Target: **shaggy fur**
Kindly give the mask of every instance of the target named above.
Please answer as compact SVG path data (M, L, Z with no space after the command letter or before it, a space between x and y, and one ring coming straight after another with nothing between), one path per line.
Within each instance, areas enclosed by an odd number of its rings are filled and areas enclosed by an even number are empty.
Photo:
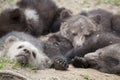
M71 50L73 47L70 41L65 38L64 37L53 34L54 35L50 36L48 40L44 41L42 41L28 34L26 34L22 32L17 32L13 31L15 32L11 32L6 35L0 39L0 52L1 52L0 56L3 57L11 57L9 58L13 61L16 61L20 63L22 65L30 64L35 69L41 69L52 68L50 67L61 70L65 70L69 67L68 66L63 63L65 63L67 62L62 63L62 64L64 65L58 65L62 62L58 62L58 59L61 58L64 60L66 60L63 57L67 51ZM22 36L19 36L20 35Z
M52 63L50 58L44 53L43 46L42 42L39 40L30 35L26 34L22 32L11 32L9 33L0 39L0 47L1 57L7 56L8 58L9 56L12 61L18 61L21 65L30 64L33 68L38 69L43 69L51 67Z
M80 15L77 15L73 16L65 20L61 27L61 28L60 32L62 36L63 36L69 40L71 41L74 46L74 48L66 53L64 57L66 58L67 62L63 64L69 65L68 64L68 63L72 63L72 59L75 66L76 65L80 66L79 61L77 64L77 60L75 63L74 61L76 60L74 60L76 56L79 57L83 57L87 54L91 52L95 52L97 50L108 46L112 44L115 44L120 42L120 40L119 36L114 35L113 32L108 32L110 31L105 30L101 27L99 26L101 25L96 25L96 24L93 19L90 18L86 16ZM107 68L103 66L101 67L106 69L107 72ZM106 53L104 49L104 52L107 56L107 51ZM60 60L61 62L65 62L61 59ZM86 64L83 64L83 66L86 66ZM102 65L102 63L98 63L101 65ZM120 53L116 53L116 55L118 54ZM112 73L110 72L108 71L108 73ZM84 63L84 62L85 61L81 62ZM103 61L104 63L104 58ZM108 55L109 57L109 54Z
M119 65L120 59L120 50L119 52L120 47L120 43L116 43L118 44L115 44L102 48L99 49L94 52L89 53L87 54L83 57L75 57L72 64L76 67L87 68L93 68L103 72L115 74L120 74L120 63Z
M0 36L2 36L11 31L21 31L26 32L33 35L34 36L38 37L39 36L42 34L46 34L49 33L51 25L53 24L53 21L57 12L58 8L55 3L51 0L21 0L19 1L14 5L9 8L4 10L4 11L1 12L0 17Z

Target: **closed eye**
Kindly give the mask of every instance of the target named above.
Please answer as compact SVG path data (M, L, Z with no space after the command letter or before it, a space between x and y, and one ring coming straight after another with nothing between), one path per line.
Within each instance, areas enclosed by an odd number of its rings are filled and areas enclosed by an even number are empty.
M36 53L34 52L32 52L33 57L36 58Z
M18 46L18 49L20 49L24 47L25 46L22 45Z
M77 33L74 33L71 35L76 36L77 36Z

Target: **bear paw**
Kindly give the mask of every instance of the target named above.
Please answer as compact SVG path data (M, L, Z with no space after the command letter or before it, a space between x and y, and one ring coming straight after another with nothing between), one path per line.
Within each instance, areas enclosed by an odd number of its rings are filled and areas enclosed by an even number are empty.
M66 60L62 58L58 57L56 59L55 57L54 64L54 68L57 70L67 70L69 66Z
M86 68L87 66L86 60L84 58L80 57L76 57L72 60L72 64L74 67L81 68Z

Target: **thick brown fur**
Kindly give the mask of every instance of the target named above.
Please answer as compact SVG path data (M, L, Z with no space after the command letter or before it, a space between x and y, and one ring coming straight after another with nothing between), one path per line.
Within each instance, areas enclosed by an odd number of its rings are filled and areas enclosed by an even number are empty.
M57 12L53 23L51 27L51 30L49 31L54 32L58 32L60 29L61 23L65 21L64 20L73 15L72 13L73 12L67 9L62 7L63 8L59 8Z
M66 70L68 67L69 66L63 63L66 63L65 59L64 60L64 55L70 50L73 48L72 43L70 41L63 37L57 34L52 34L48 39L47 41L44 41L44 51L53 62L52 68L53 67L58 70ZM59 59L60 58L65 61L65 62L60 62ZM62 65L58 65L61 64L62 63Z
M99 49L94 52L89 53L84 56L85 57L75 57L72 64L76 67L87 68L93 68L103 72L115 74L120 74L120 63L119 65L120 59L120 49L119 51L120 47L120 43L116 43L118 44L115 44L102 48Z
M66 38L71 41L74 47L72 50L68 51L65 55L66 61L67 59L66 66L68 63L72 63L75 67L85 67L83 66L91 67L89 66L85 63L85 61L84 59L81 63L81 57L83 57L89 53L93 52L93 53L97 50L106 47L108 47L108 49L106 48L104 49L104 52L108 57L109 55L107 51L106 53L105 49L109 51L109 46L112 45L116 44L120 42L120 37L115 35L113 32L115 31L110 31L112 32L108 31L111 30L111 27L107 27L105 28L101 25L103 21L98 25L93 18L87 16L81 15L76 15L71 17L70 17L64 21L64 22L61 27L60 31L61 35L65 37ZM92 67L90 68L93 68L97 66L97 67L101 67L101 69L104 69L103 72L112 73L112 72L108 70L106 69L108 68L103 65L104 66L98 66L103 64L101 63L98 64L100 65L92 65L92 63L91 62ZM114 51L114 49L117 53L114 54L117 55L119 54L119 50L118 52L117 50L113 48L112 50ZM104 59L101 61L106 62L104 61L108 59L107 57L106 59L106 56L103 56ZM112 68L114 69L112 71L116 71L113 73L117 74L116 69ZM95 14L94 18L98 17ZM111 60L113 59L109 59L110 60L109 62L113 61ZM112 65L108 63L109 67L110 66ZM117 60L118 60L118 58L114 58ZM112 63L115 64L117 63L115 62ZM79 61L79 57L80 59L80 64ZM111 66L113 67L115 66L113 65ZM99 68L95 68L98 69L99 71ZM119 69L119 68L120 67L116 68ZM76 58L77 55L77 60ZM62 60L61 58L60 60ZM111 19L112 21L112 18ZM99 63L99 60L98 61Z
M90 18L91 19L95 22L98 27L101 27L102 32L103 30L106 31L112 31L111 25L112 17L115 15L113 13L103 9L92 9L94 10L84 11L80 12L80 14Z
M16 3L16 4L9 8L4 10L0 15L0 36L2 36L7 33L11 31L23 31L31 34L35 36L40 36L42 34L47 34L49 31L50 27L53 23L54 18L56 14L56 12L58 8L55 3L51 0L21 0Z
M120 15L117 14L113 16L112 19L112 30L114 30L116 34L116 35L120 36Z
M114 33L119 36L120 36L120 15L119 14L115 14L109 11L102 9L92 9L94 10L84 11L80 12L80 15L83 15L90 18L91 19L95 22L97 26L101 28L101 31L113 32Z

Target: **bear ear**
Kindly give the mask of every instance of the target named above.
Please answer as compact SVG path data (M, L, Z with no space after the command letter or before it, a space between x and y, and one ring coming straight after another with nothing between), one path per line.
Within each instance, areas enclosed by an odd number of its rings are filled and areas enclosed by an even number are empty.
M60 15L60 19L63 20L68 18L72 16L72 12L70 10L66 9L62 10L64 11L61 11Z
M13 36L8 36L10 37L6 38L5 43L5 45L9 46L14 42L18 41L19 39L17 37Z
M100 15L96 15L96 20L97 18L96 23L100 24L101 20L101 16Z
M10 13L10 16L11 20L16 21L21 21L23 16L21 10L19 8L15 8L17 9L13 9Z
M88 16L88 15L86 11L82 11L81 13L80 11L80 15L87 16Z
M94 15L96 16L92 16L92 19L98 24L100 24L101 20L101 16L99 15Z

